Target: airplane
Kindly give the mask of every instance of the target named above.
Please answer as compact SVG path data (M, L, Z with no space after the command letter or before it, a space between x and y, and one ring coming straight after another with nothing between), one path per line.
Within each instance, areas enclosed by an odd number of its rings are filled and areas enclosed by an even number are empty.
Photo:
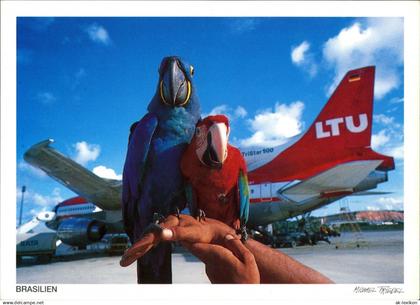
M45 224L53 219L54 213L48 212L40 212L38 215L28 222L17 228L16 233L16 255L17 263L20 263L22 256L35 256L39 262L44 263L48 262L55 253L57 245L57 233Z
M370 66L349 71L342 80L311 126L303 134L293 137L289 143L274 147L249 147L241 150L247 164L250 190L250 207L248 227L254 227L305 214L349 195L382 194L370 190L376 188L378 184L388 181L388 171L395 169L394 159L371 150L372 116L375 66ZM24 155L24 159L79 195L101 209L101 211L64 218L59 213L63 206L75 207L81 199L74 198L57 206L54 226L57 230L59 238L72 242L78 239L84 243L96 241L107 229L123 232L121 209L121 201L122 181L101 178L49 146L54 141L49 139L32 146Z

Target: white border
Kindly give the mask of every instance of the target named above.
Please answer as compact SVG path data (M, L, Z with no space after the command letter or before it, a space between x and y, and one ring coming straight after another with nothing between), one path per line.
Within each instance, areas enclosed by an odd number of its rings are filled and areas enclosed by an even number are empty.
M317 2L313 1L291 2L200 2L184 1L146 2L52 1L6 2L2 1L1 6L1 177L1 279L0 299L20 300L45 300L47 305L57 299L70 301L95 300L104 303L113 303L117 300L144 300L151 304L165 300L183 303L187 302L214 303L222 300L226 301L246 303L280 300L289 300L309 302L320 301L324 304L339 299L340 304L359 303L395 304L395 300L415 301L419 293L419 150L419 53L419 3L415 1L409 2L392 1L354 2ZM404 285L391 285L395 287L402 287L406 293L397 296L357 295L353 293L354 285L256 285L252 286L234 285L178 285L162 286L114 285L58 285L59 292L55 294L15 294L16 273L14 251L15 243L16 137L16 16L315 16L365 17L370 16L403 16L405 23L405 59L404 63L405 91L405 139L404 204L405 210Z

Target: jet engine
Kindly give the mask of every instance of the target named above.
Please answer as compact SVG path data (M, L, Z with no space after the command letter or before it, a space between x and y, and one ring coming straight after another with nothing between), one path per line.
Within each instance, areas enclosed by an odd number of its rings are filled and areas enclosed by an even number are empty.
M85 246L95 242L100 241L106 232L106 226L102 223L95 220L90 219L86 218L68 218L70 219L63 220L58 227L57 232L57 236L63 243L74 246Z

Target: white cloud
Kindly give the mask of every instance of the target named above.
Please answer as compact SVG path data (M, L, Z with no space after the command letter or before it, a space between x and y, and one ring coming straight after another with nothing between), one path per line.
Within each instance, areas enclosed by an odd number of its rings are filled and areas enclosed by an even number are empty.
M386 155L394 157L395 159L402 160L404 159L404 145L403 128L402 124L395 122L395 117L389 116L382 114L378 115L373 115L373 121L378 124L380 124L385 127L378 133L372 135L371 144L373 149Z
M403 131L402 124L396 122L395 118L392 116L387 115L383 114L379 114L377 115L373 115L373 122L377 124L379 124L385 127L389 134L393 137L399 140L403 140Z
M107 31L104 27L101 26L96 24L91 24L86 30L91 40L97 43L99 43L104 45L108 45L112 42Z
M41 195L39 194L34 194L32 198L34 204L41 206L47 206L49 201L49 198Z
M392 104L396 104L403 103L404 101L404 97L399 97L401 98L395 97L391 99L390 102Z
M251 137L245 139L239 140L239 146L270 146L279 145L287 141L287 139L302 132L303 124L301 120L304 105L301 101L297 101L289 105L276 103L274 109L275 110L269 109L265 110L257 114L253 119L249 119L248 121L250 128L253 133Z
M401 197L380 197L379 199L375 200L375 205L373 206L378 206L380 210L402 210L403 208L403 198Z
M41 178L47 177L46 173L39 169L28 164L28 163L22 161L18 163L18 169L24 172L30 173L32 175L36 177Z
M307 41L303 41L299 46L292 48L291 56L292 60L292 62L298 65L304 62L305 56L306 51L308 51L310 47L310 45Z
M403 210L403 198L401 197L381 197L375 200L367 206L367 210L375 211L384 210Z
M243 118L247 116L247 112L245 108L241 106L238 106L234 109L229 106L225 104L223 104L215 107L208 113L203 113L202 116L204 118L210 115L222 114L227 116L231 122L239 118Z
M400 160L404 159L404 145L402 144L396 144L396 145L389 147L385 150L385 154L389 155L395 158L396 159Z
M390 138L386 133L386 130L382 130L377 134L373 134L371 138L371 148L375 150L382 147L389 142Z
M229 116L229 111L232 109L230 108L226 104L222 104L215 107L208 113L203 113L202 116L204 118L210 115L223 114Z
M348 70L370 65L376 65L375 97L380 99L392 90L399 87L400 83L400 75L398 68L402 66L403 62L403 18L368 18L363 22L357 22L350 26L341 30L338 35L329 39L325 44L323 50L323 55L328 64L335 68L335 77L333 83L330 85L328 94L332 94L331 93Z
M51 193L52 194L44 195L40 194L27 189L24 195L24 205L28 204L31 205L36 205L36 206L44 208L44 209L51 208L55 205L64 200L61 196L60 189L55 187ZM22 194L21 189L17 188L16 191L16 199L19 205L22 197Z
M95 144L89 144L84 141L80 141L82 142L77 142L74 146L76 150L76 155L74 158L75 161L83 165L85 165L87 162L96 160L100 153L100 146Z
M373 115L373 120L375 123L379 123L385 125L394 124L394 117L392 117L382 114L378 114L380 115Z
M34 216L38 215L39 212L46 211L46 208L45 211L43 207L43 210L40 211L35 209L31 209L29 213L30 215L34 217Z
M86 76L87 74L85 69L84 68L80 68L74 73L73 78L73 82L71 86L71 89L74 90L79 86L82 81Z
M391 113L397 111L398 109L398 107L393 107L391 108L386 111L387 113Z
M318 70L317 66L314 60L314 56L308 52L310 48L310 44L306 41L303 41L300 45L296 47L292 47L291 56L292 61L293 63L301 68L308 73L311 77L315 76Z
M247 111L241 106L237 106L237 107L234 112L235 117L239 118L243 118L247 116Z
M43 104L50 104L54 103L57 99L54 95L53 93L49 92L39 92L37 96L37 100Z
M232 33L239 34L252 31L257 27L260 22L258 19L252 18L236 18L228 24L230 28Z
M106 166L101 165L99 166L98 166L93 169L93 173L100 177L110 179L122 180L122 175L117 175L115 171L113 169L105 167Z

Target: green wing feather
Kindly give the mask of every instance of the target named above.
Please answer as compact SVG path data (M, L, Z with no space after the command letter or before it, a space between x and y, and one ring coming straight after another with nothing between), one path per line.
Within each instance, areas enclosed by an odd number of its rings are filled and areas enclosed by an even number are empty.
M247 223L249 216L249 192L248 179L246 174L244 174L242 170L240 170L238 180L239 197L240 205L240 217L241 225L245 225Z

